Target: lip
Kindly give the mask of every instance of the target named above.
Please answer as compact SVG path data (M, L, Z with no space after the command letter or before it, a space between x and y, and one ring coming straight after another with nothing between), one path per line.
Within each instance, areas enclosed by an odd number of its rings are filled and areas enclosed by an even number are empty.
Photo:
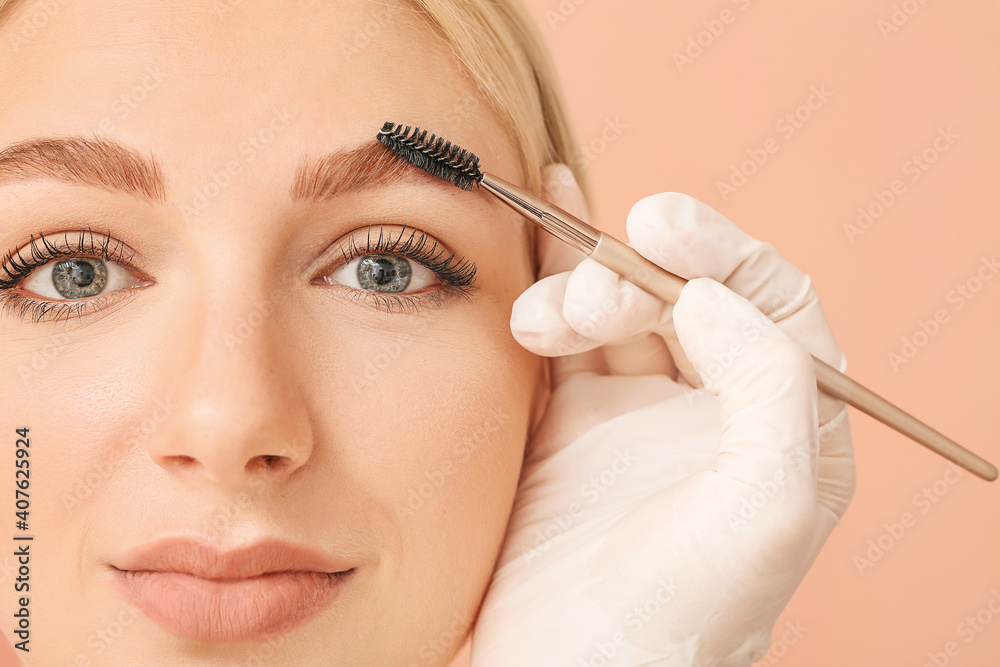
M126 551L111 564L114 584L121 593L149 618L171 633L193 640L221 642L251 641L286 632L330 604L351 578L354 568L351 564L306 547L277 540L266 540L247 546L225 550L188 538L166 538Z

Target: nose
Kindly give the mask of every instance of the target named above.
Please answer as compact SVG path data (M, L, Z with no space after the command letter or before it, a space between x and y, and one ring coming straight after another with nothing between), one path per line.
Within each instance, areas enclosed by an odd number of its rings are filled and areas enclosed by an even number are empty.
M294 374L295 345L289 345L273 297L233 300L201 300L184 308L185 314L163 339L162 355L157 354L165 376L171 378L166 389L174 409L145 443L148 454L159 466L189 483L207 483L234 490L256 483L278 484L307 462L313 450L309 415Z

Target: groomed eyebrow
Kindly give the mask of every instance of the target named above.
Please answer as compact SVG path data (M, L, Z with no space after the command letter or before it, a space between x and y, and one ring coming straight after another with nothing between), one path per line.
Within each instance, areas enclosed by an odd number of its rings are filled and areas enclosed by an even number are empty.
M46 179L69 183L86 185L125 192L139 198L162 202L164 198L163 179L156 161L109 139L78 137L32 139L12 144L0 152L0 182Z
M78 137L32 139L16 143L0 151L0 182L45 179L74 184L82 184L126 193L138 198L162 203L166 200L162 171L154 156L142 154L112 139ZM372 142L355 148L336 151L316 159L304 158L296 170L289 192L293 200L309 203L329 199L353 191L378 188L402 181L437 181L432 176L400 159L373 138Z
M401 159L374 138L371 144L365 144L353 149L331 153L316 160L303 159L297 171L290 193L293 200L309 203L329 199L353 191L379 188L403 181L410 182L424 182L451 187L422 170Z

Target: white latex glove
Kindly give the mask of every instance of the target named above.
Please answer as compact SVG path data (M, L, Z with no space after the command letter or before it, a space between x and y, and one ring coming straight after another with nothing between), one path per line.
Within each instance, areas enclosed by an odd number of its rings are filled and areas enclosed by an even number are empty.
M843 371L845 363L807 276L779 256L773 246L751 238L718 213L684 194L664 193L635 204L627 220L628 243L646 258L690 281L672 308L540 230L541 278L516 300L511 317L512 334L526 349L551 359L552 393L546 411L530 440L506 540L472 637L472 667L643 665L747 666L768 652L772 627L854 495L855 471L846 405L817 391L809 352ZM574 185L547 186L548 199L586 220L580 191ZM548 182L566 180L565 167L557 164L547 171Z

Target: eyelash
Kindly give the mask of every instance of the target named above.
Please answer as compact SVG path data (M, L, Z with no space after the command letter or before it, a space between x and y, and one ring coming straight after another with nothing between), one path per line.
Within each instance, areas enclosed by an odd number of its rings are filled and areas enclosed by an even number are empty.
M450 253L422 231L413 228L405 241L406 225L394 240L385 236L384 229L380 228L377 241L372 243L370 226L365 248L358 248L353 237L349 240L347 249L341 249L342 263L323 273L329 273L356 258L373 254L391 254L406 257L421 264L436 274L443 283L443 288L434 291L396 294L354 290L351 296L356 299L363 298L371 300L377 309L391 314L395 308L402 312L416 312L421 305L440 307L448 296L455 296L467 299L479 288L474 283L477 269L475 263L464 258L458 258L455 252Z
M106 236L96 243L93 231L89 226L86 231L62 232L62 245L54 245L43 233L29 239L30 258L22 259L19 252L9 251L0 263L6 277L0 278L0 304L4 313L17 311L19 317L30 316L33 322L83 316L90 309L100 310L105 301L122 290L84 300L69 302L45 301L24 296L14 292L19 283L36 269L62 257L89 257L116 263L133 273L143 273L133 261L134 252L126 257L125 245ZM352 298L368 298L374 303L376 310L414 312L422 305L441 306L449 295L467 299L479 288L475 284L476 264L443 248L422 231L413 228L404 242L406 225L396 239L387 238L380 227L378 240L372 244L370 226L367 247L359 248L352 237L341 253L344 263L365 255L376 254L394 254L416 261L435 273L443 284L441 289L428 292L381 294L364 290L353 290ZM80 235L75 246L68 240L71 233Z
M143 273L133 261L134 252L126 257L126 249L123 243L112 245L114 241L107 235L96 243L93 231L89 226L86 231L62 232L62 246L53 245L44 234L39 234L37 241L32 234L29 241L30 258L22 259L19 252L9 251L0 263L7 278L0 278L0 302L4 313L18 311L17 315L22 318L29 313L34 323L47 319L57 320L64 316L67 320L72 316L81 316L91 309L99 310L111 294L103 295L80 301L67 302L45 301L19 295L13 291L19 283L36 269L61 257L89 257L119 264L132 272ZM75 247L69 240L70 234L79 234Z

